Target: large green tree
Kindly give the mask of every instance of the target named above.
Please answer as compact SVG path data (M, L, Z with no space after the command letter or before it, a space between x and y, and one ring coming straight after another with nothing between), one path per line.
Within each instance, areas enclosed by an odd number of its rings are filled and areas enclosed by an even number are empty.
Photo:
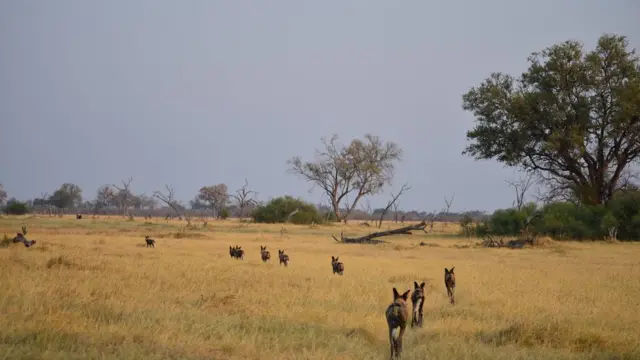
M78 185L70 183L64 183L59 189L55 191L53 195L50 198L51 203L55 206L59 208L71 208L78 205L82 202L82 190Z
M625 36L606 34L599 38L595 50L586 52L579 41L567 41L547 48L530 56L528 70L518 77L493 72L482 84L463 95L463 109L472 112L476 119L474 128L466 133L470 143L462 153L479 159L495 159L510 166L517 166L539 174L548 186L551 195L572 197L585 204L606 204L618 189L626 185L626 176L632 166L640 157L640 61L634 50L628 49L629 43Z

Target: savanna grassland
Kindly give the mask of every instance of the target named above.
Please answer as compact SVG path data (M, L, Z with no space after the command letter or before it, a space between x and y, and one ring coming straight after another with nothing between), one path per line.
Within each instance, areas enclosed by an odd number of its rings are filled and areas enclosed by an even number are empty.
M1 217L0 232L13 237L23 222L29 227L27 238L39 241L31 249L15 243L0 250L0 359L386 359L390 356L384 310L392 300L392 287L402 292L413 287L413 281L427 281L423 329L406 329L404 344L404 359L640 359L640 248L637 244L554 242L545 247L519 250L476 248L476 241L451 237L458 229L453 225L435 224L436 235L419 234L393 237L384 245L350 245L333 242L331 234L357 235L371 231L356 224L312 227L288 225L282 234L280 225L245 224L234 220L209 222L207 228L186 229L183 222L160 219L128 221L120 217L92 219L33 217ZM443 277L445 267L455 266L457 279L456 306L448 303ZM332 275L330 256L339 256L345 267L345 276ZM229 245L241 245L245 251L244 261L229 258ZM285 249L291 260L288 268L278 265L277 249ZM259 245L267 245L272 257L270 265L260 261ZM157 239L155 248L144 248L144 234Z

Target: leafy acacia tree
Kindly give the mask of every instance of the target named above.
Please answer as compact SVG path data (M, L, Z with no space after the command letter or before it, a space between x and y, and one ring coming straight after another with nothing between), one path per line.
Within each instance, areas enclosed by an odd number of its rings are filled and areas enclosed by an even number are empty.
M226 184L218 184L211 186L205 186L200 189L197 197L201 200L206 202L210 205L215 216L220 217L223 211L226 207L228 203L229 199L228 188Z
M317 159L313 162L303 162L300 157L295 157L289 160L290 172L319 187L328 197L337 220L347 222L348 217L363 197L379 193L385 185L390 184L394 175L395 163L401 159L402 151L394 142L384 142L376 136L366 134L363 140L355 139L347 147L337 144L338 136L334 134L330 140L322 139L324 150L317 150ZM351 201L347 201L347 197L351 197Z
M65 183L57 190L53 194L50 199L51 203L55 206L62 209L65 208L71 208L78 205L82 202L82 190L78 185L70 183Z
M630 166L640 158L640 61L634 50L629 50L627 37L615 35L602 35L593 51L585 52L581 43L570 40L531 55L529 69L518 78L495 72L479 86L473 88L463 96L463 109L473 112L476 118L475 127L466 134L471 142L462 153L481 159L495 159L510 166L518 166L537 173L549 187L550 195L574 198L585 204L606 204L617 190L624 187Z

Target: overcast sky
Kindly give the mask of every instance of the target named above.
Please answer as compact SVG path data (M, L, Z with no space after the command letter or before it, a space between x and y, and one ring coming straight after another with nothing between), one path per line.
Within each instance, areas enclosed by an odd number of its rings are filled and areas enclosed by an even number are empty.
M175 185L177 198L188 202L202 185L226 183L232 191L247 178L262 200L285 194L302 197L315 202L321 199L319 191L309 192L311 186L286 172L288 158L297 155L310 159L322 136L338 133L345 143L368 132L398 143L406 154L398 167L393 191L407 180L414 188L401 202L401 208L431 211L442 207L444 195L456 194L451 211L510 207L514 196L504 181L514 177L513 171L491 161L477 162L461 155L473 117L461 109L461 95L496 70L517 75L526 69L526 57L532 52L569 39L582 40L590 50L602 32L626 34L635 48L640 43L640 2L632 0L487 1L426 1L272 0L268 1L68 0L0 0L0 181L11 196L26 200L54 190L64 181L81 185L85 199L94 199L97 187L132 176L133 192L150 194L167 183ZM372 207L386 202L387 194L371 199Z

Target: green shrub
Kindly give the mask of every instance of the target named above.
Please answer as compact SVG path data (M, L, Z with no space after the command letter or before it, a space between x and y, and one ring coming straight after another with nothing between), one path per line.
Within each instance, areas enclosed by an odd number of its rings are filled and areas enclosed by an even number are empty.
M640 240L640 191L626 191L620 192L614 196L609 203L609 208L613 216L616 220L618 231L617 237L621 240Z
M289 196L284 196L273 199L263 206L258 206L252 213L252 217L256 223L283 223L287 221L287 217L296 210L299 210L291 217L290 221L295 224L324 223L326 218L321 216L314 205Z
M10 215L23 215L28 213L29 212L29 208L27 204L28 203L18 201L14 199L10 199L4 209L4 212Z

